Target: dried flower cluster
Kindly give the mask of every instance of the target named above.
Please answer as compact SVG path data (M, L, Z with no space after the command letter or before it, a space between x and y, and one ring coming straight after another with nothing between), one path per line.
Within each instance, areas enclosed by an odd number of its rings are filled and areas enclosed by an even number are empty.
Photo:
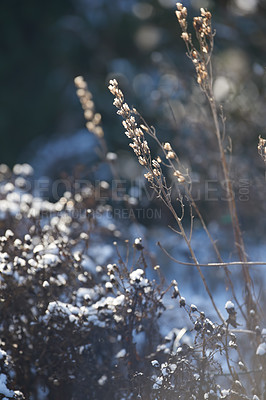
M213 47L213 36L211 24L211 13L201 8L201 16L193 18L193 25L196 35L200 47L198 51L194 45L192 40L192 36L187 30L187 9L180 3L176 3L177 8L176 15L181 28L182 32L181 36L185 43L188 51L188 55L191 59L195 67L197 75L197 81L203 90L206 90L207 87L206 82L208 78L208 73L207 69L210 59Z
M85 120L87 121L86 124L87 129L99 138L103 138L104 134L101 124L101 113L95 113L95 109L94 104L91 93L88 89L87 84L82 76L77 76L74 80L77 90L77 96L79 97L84 113Z
M114 79L109 81L109 90L115 97L113 104L118 108L117 114L123 117L123 125L126 130L125 132L126 136L132 140L132 143L130 143L130 147L132 147L135 153L138 158L140 164L146 166L150 163L151 158L150 154L150 150L147 142L144 137L143 128L146 129L145 126L139 127L136 121L134 114L136 114L136 110L130 108L127 103L124 102L124 96L122 92L118 86L118 82Z
M165 178L162 171L162 165L166 166L166 163L162 161L161 157L157 155L156 159L152 159L150 149L147 141L145 138L145 134L147 134L157 141L160 146L166 161L169 161L167 166L173 168L173 176L176 177L179 183L185 183L185 176L174 166L173 161L178 162L178 158L170 143L161 144L156 136L155 130L149 127L143 119L142 119L142 123L138 124L136 117L142 118L137 111L136 109L130 107L124 100L123 92L119 89L118 82L114 79L109 81L109 89L115 98L113 103L118 109L117 114L123 117L122 124L126 130L125 133L128 138L133 141L128 145L132 147L137 157L140 164L145 167L148 172L143 175L157 192L161 192L162 187L167 191L168 189Z
M159 182L162 175L161 166L160 164L161 162L160 158L152 160L151 155L150 149L148 143L145 138L144 133L148 131L148 128L142 124L139 126L136 120L137 110L130 108L126 102L124 102L124 96L121 90L118 86L118 82L114 79L110 80L108 88L115 98L113 103L118 109L117 114L123 117L122 124L126 130L125 133L128 138L133 141L129 145L133 150L137 157L140 165L144 166L149 171L144 175L150 183Z
M266 139L261 138L261 136L259 136L258 151L259 155L261 156L265 163L266 163Z
M201 16L194 18L193 25L198 43L198 51L192 40L192 35L187 32L187 12L181 3L177 3L177 10L176 15L182 30L182 38L185 42L188 51L188 55L195 67L197 75L197 82L204 93L208 101L210 107L212 119L214 124L214 131L217 141L221 163L221 168L223 172L226 192L228 200L228 207L232 222L232 227L234 234L235 244L238 254L239 259L243 262L242 269L245 285L247 312L248 316L251 309L256 308L256 301L253 297L252 292L252 281L249 270L246 264L247 260L242 232L240 228L235 199L235 195L234 191L228 163L225 153L224 144L224 134L220 125L222 124L224 129L224 120L219 121L220 117L214 95L213 88L212 68L211 59L213 47L213 41L214 33L212 32L211 21L212 16L210 12L201 7ZM217 247L215 248L216 254L220 257Z

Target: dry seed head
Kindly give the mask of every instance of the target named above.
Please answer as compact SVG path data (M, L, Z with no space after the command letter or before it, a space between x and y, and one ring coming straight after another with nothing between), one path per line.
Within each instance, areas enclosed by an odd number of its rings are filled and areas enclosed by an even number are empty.
M77 96L80 98L84 97L86 95L86 91L82 88L83 89L79 88L78 88L76 92Z
M130 115L129 121L132 125L136 126L136 121L135 117L131 116Z
M140 127L142 129L147 132L149 131L148 127L144 126L146 125L141 124Z
M129 138L131 138L129 139L133 138L133 132L127 131L125 131L125 135Z
M160 168L160 165L157 160L152 160L152 163L153 167L158 168Z
M185 177L183 176L179 176L178 179L179 184L180 183L184 183L185 181Z
M140 164L140 165L144 166L148 164L147 163L146 159L140 156L139 156L138 160Z
M80 89L86 89L87 87L87 85L82 76L76 76L78 77L74 78L74 82L77 88Z
M124 103L122 106L123 110L127 113L130 113L130 109L127 103Z
M259 135L258 151L259 155L263 158L264 162L266 162L266 139L264 139L260 136Z
M144 135L142 129L138 128L136 128L135 133L137 137L145 136Z
M203 8L200 9L201 15L201 16L205 18L206 20L210 20L212 15L211 16L211 12L207 10L206 10Z
M153 176L152 173L149 172L145 174L144 173L144 177L150 182L154 181L153 180Z
M266 143L266 139L263 139L260 135L259 137L259 142L258 147L260 148L264 148L265 150Z
M179 22L181 19L181 11L175 11L175 13Z
M171 145L169 144L171 143L166 142L163 146L164 150L169 151L173 150L172 149Z
M186 42L190 41L189 40L189 34L187 32L183 32L181 35L181 38Z
M84 111L84 115L85 119L90 120L93 118L93 113L91 109L87 109Z
M181 11L182 18L185 19L187 18L187 8L185 7L183 7Z
M177 8L177 11L175 12L179 23L182 30L185 31L187 30L187 25L186 21L187 15L187 11L186 7L182 7L184 6L180 3L178 3L176 4Z
M185 178L180 171L176 170L175 170L173 174L174 176L178 178L179 179L177 179L179 183L183 183L185 182Z
M86 128L90 131L92 131L94 127L94 125L91 121L86 123Z
M140 125L140 128L138 125L135 118L132 114L137 114L137 112L134 108L130 108L127 103L124 102L124 96L122 92L119 88L116 80L111 80L108 87L111 92L115 97L113 104L118 108L117 114L122 115L123 119L122 123L126 131L125 132L126 136L133 141L129 145L133 150L138 158L139 163L144 166L148 165L146 157L150 155L150 150L148 144L146 140L144 140L144 135L143 131L148 131L148 128L144 125Z
M178 11L175 11L181 13L179 14L181 18L185 19L187 16L187 8L183 6L179 1L177 4L176 2L176 6Z
M113 105L117 108L121 108L123 103L122 103L121 99L115 98L113 102Z
M101 114L99 113L95 113L93 120L93 121L97 126L100 122L101 124Z
M114 79L109 81L109 85L108 88L113 95L116 95L116 93L118 89L118 82Z
M168 151L167 156L166 154L166 159L174 159L175 157L175 153L172 151Z
M197 81L199 85L202 85L207 78L208 77L208 73L207 73L205 65L201 62L199 62L196 66L197 77Z
M153 170L154 175L158 177L159 175L160 177L161 173L159 169L155 168Z
M92 95L88 89L87 85L82 76L79 76L74 79L74 82L77 88L77 94L79 98L81 104L84 111L84 116L86 120L86 126L88 130L101 139L104 135L102 127L100 126L101 122L101 117L100 113L95 113L94 108L94 103L92 99Z
M202 39L202 43L203 45L206 39L210 39L211 33L211 13L202 9L201 10L201 17L194 17L193 22L193 26L196 32L200 34L201 41Z
M119 89L117 89L116 94L117 97L121 99L125 99L124 98L122 91Z
M187 24L185 19L178 19L178 21L182 30L182 31L186 31L187 29Z
M92 100L89 100L84 97L85 98L80 98L81 104L84 111L87 109L89 109L93 110L94 108L94 104Z
M144 152L145 153L149 154L150 152L150 150L148 144L146 140L144 140L142 144L142 149Z
M137 156L140 156L141 154L141 152L137 143L135 141L134 143L130 143L129 145L134 151Z
M104 136L104 132L101 126L97 126L97 128L96 126L93 133L98 137L101 138L105 137Z
M193 22L193 26L196 31L201 32L203 27L203 22L202 17L194 17Z
M131 125L128 120L124 120L122 121L122 125L123 125L125 129L130 130L131 129Z
M116 79L113 79L109 81L109 83L111 86L118 87L118 83Z

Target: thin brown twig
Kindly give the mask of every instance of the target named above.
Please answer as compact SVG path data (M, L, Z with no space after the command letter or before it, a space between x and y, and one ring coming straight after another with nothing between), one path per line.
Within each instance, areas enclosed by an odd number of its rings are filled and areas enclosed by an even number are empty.
M249 266L253 266L258 265L265 266L266 264L266 260L265 262L257 261L244 262L238 261L234 261L230 262L226 262L228 263L220 262L213 262L204 264L200 263L196 265L203 267L221 267L236 266L240 266L244 264ZM170 254L161 244L160 242L157 242L157 244L170 259L175 262L182 265L191 266L195 267L195 263L186 262L179 260L176 259L172 256Z

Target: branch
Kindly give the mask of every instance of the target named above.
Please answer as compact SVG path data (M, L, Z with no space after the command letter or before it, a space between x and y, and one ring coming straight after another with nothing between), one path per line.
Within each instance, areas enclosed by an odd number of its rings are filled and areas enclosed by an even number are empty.
M189 266L197 266L195 265L202 267L226 267L231 266L248 265L246 266L262 265L260 266L266 265L266 261L262 262L263 261L252 261L248 262L242 261L234 261L226 263L222 262L215 262L204 264L198 264L187 262L181 261L176 259L168 253L166 249L159 243L161 242L157 242L157 244L166 255L173 261L179 264Z

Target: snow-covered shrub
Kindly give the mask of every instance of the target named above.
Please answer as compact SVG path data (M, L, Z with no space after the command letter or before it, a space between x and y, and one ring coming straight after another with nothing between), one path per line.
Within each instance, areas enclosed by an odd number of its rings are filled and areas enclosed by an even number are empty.
M0 398L3 399L24 399L23 395L20 391L16 390L12 390L9 388L12 380L11 377L12 377L14 372L12 369L13 365L12 361L5 351L0 348Z
M265 368L265 332L258 327L253 331L242 333L251 336L252 345L249 350L238 339L238 310L230 299L225 305L226 316L222 322L212 321L205 311L191 304L182 296L176 280L167 287L162 281L159 266L150 266L148 254L140 238L128 240L127 228L118 221L110 220L110 205L104 203L96 194L97 189L88 183L77 190L67 191L55 204L32 195L30 176L31 169L28 165L14 167L13 172L1 165L0 198L1 221L0 230L0 282L1 344L0 397L16 399L24 394L26 399L129 399L133 398L158 399L249 399L263 392L263 379ZM176 321L176 326L164 339L163 328L165 307L169 308L169 300L172 304L172 316ZM249 379L254 379L253 387L249 387ZM257 344L253 352L254 337ZM241 353L243 349L246 353L242 359Z
M12 358L14 364L12 376L13 384L22 389L26 397L38 398L40 389L50 398L81 398L85 395L89 398L120 398L131 393L130 380L135 370L147 368L144 356L151 352L158 340L159 333L150 335L151 330L160 331L156 327L157 316L163 308L159 286L146 277L146 264L139 238L134 244L137 255L131 271L120 255L118 265L107 262L115 260L108 243L119 237L118 230L108 229L108 217L104 226L100 224L104 213L104 204L97 204L94 188L89 185L73 195L69 192L55 204L35 197L26 188L31 187L16 166L13 173L2 165L3 174L0 186L2 218L0 246L1 299L0 307L1 317L0 329L3 347ZM135 338L141 332L142 342L141 350L136 348ZM19 178L24 179L24 185L18 185ZM2 389L3 394L12 393ZM3 388L6 381L3 374Z

